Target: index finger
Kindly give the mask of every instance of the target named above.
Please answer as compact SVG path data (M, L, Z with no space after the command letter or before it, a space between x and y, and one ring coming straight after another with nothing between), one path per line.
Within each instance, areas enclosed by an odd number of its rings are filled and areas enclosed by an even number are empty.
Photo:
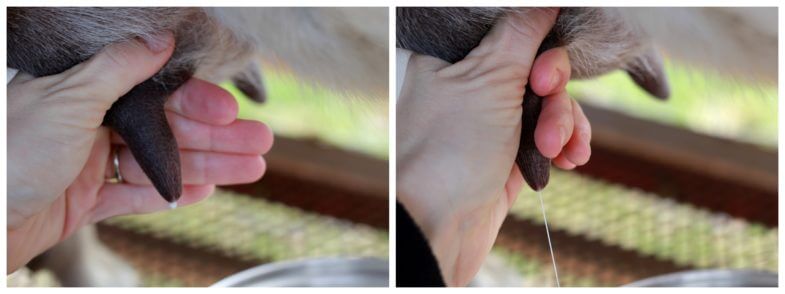
M236 119L238 111L238 105L231 93L216 85L200 79L192 78L178 89L170 96L165 105L165 109L179 114L190 119L213 125L227 125L231 123Z

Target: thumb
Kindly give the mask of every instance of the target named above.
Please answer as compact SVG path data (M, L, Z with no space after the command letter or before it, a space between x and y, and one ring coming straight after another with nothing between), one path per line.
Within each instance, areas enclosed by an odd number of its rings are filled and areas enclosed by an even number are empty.
M92 98L111 104L134 87L151 77L163 67L173 53L174 38L171 32L165 32L145 39L134 39L109 45L85 62L74 67L60 74L64 76L62 81L67 84L78 86L85 86L84 92Z
M528 8L513 12L498 21L477 47L467 56L484 56L496 61L496 63L487 65L493 67L511 64L520 65L528 71L530 69L539 47L543 40L554 25L559 9L555 8Z

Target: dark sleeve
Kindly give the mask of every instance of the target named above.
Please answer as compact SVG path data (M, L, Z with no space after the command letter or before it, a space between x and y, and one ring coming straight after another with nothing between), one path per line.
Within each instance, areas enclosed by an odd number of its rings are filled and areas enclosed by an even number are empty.
M437 262L425 237L403 206L397 202L396 213L396 286L401 287L444 287L445 285Z

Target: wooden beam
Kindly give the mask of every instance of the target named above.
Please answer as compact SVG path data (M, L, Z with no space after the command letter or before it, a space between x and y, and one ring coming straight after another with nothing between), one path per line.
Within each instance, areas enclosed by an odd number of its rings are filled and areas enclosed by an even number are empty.
M301 179L306 181L325 184L335 187L353 191L357 193L387 199L389 194L388 189L389 174L388 162L368 156L331 147L313 141L299 140L282 137L276 137L273 149L265 158L268 165L268 169L277 173Z
M749 144L704 135L689 131L635 118L616 112L582 104L583 109L592 124L592 144L636 157L644 158L673 167L711 176L716 178L757 188L772 193L777 193L777 153Z

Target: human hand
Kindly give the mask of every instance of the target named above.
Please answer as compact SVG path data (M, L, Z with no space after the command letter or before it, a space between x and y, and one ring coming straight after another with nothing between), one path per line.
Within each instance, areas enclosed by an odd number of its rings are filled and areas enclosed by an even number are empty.
M144 213L168 209L168 205L158 194L119 137L101 125L105 113L120 96L158 71L168 60L174 48L172 34L164 34L143 44L139 41L130 41L109 46L89 60L60 74L38 78L19 74L8 86L8 273L16 270L38 254L68 237L80 227L115 215ZM264 124L254 121L236 120L237 105L231 94L213 84L193 78L177 90L168 100L165 107L168 120L181 150L182 174L185 187L179 205L187 205L208 197L216 185L242 183L255 181L264 174L265 164L261 156L272 147L272 133ZM112 184L105 182L113 173L111 144L117 145L121 170L125 182Z
M452 286L467 285L479 269L495 240L501 225L522 187L523 179L514 162L519 143L521 128L522 99L527 81L538 95L545 97L535 136L536 145L543 155L553 159L556 166L569 169L587 162L589 157L590 126L578 104L572 101L564 89L571 73L566 51L561 47L544 52L534 61L538 47L554 22L558 10L544 9L507 17L499 22L483 41L463 60L452 65L432 57L415 55L410 59L397 107L397 163L398 197L421 228L434 252L446 283Z

